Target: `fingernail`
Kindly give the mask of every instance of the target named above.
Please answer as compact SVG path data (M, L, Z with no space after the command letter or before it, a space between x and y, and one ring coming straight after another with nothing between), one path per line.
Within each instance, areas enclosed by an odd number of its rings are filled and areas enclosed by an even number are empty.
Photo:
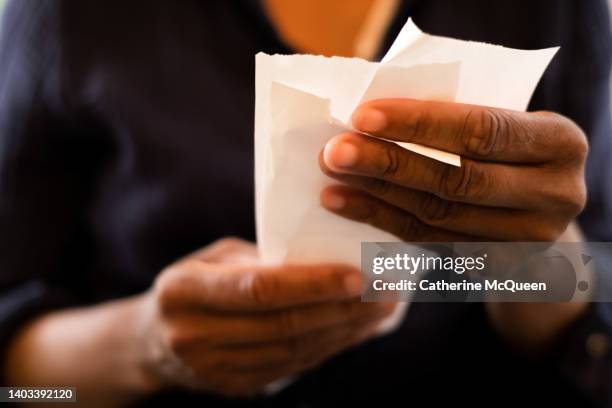
M362 282L360 274L353 274L348 276L344 280L344 286L347 293L352 296L360 295L362 291Z
M324 152L324 159L327 165L331 167L352 167L357 161L358 155L358 151L357 147L350 143L341 141L332 140L325 145Z
M332 193L325 193L322 197L322 203L325 208L332 210L340 210L345 207L346 201L344 197L338 194Z
M378 110L369 108L363 108L365 109L360 109L355 112L352 118L352 123L355 128L366 133L379 131L385 128L387 124L387 119L384 113Z

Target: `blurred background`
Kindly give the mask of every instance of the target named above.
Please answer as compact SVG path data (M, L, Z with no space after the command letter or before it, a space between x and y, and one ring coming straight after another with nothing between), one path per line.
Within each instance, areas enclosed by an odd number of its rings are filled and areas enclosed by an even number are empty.
M105 204L107 206L104 210L108 212L103 214L110 214L111 212L116 212L117 216L105 218L102 215L100 224L105 224L104 232L102 234L105 240L100 242L80 242L75 247L79 251L79 256L76 256L74 262L70 262L70 267L72 267L80 274L82 269L81 262L85 262L85 259L89 256L88 247L91 244L92 252L99 249L94 246L101 245L104 246L113 242L113 248L106 249L106 247L101 249L100 258L104 258L98 266L98 254L96 253L91 256L97 258L90 263L95 264L92 266L92 277L95 276L95 272L102 270L103 272L107 265L113 266L122 263L118 261L116 263L115 260L105 254L114 251L116 247L117 259L127 259L125 270L134 271L132 276L121 277L119 272L125 269L119 269L118 272L114 275L103 273L100 278L102 282L108 282L109 292L112 291L113 297L124 293L137 290L132 288L138 288L140 285L144 286L152 273L158 270L156 265L165 265L166 263L162 260L166 258L173 258L168 254L181 251L183 247L190 247L195 245L194 243L202 242L204 239L197 233L191 233L191 226L189 228L183 227L191 222L185 222L185 219L179 220L176 227L173 224L172 218L164 218L166 208L168 213L190 214L190 209L200 206L199 214L202 212L201 207L206 209L210 208L207 205L200 205L201 201L199 200L183 199L184 195L174 193L175 190L168 187L167 191L162 189L163 186L160 184L158 185L158 177L166 182L165 180L169 180L164 173L153 166L153 163L156 163L156 160L165 161L169 166L174 166L175 161L181 158L178 155L180 151L178 149L176 153L173 150L167 155L168 159L166 160L166 155L157 155L157 152L165 152L165 144L161 137L155 139L152 138L150 143L143 143L143 151L147 152L147 155L155 156L155 160L152 159L151 166L143 166L142 171L135 172L133 176L129 173L126 179L132 178L143 184L134 184L134 185L119 183L117 187L117 204L115 208L113 205L104 203L99 205L103 207ZM472 355L475 358L478 356L482 357L483 365L481 367L483 371L483 376L478 378L491 377L491 383L498 382L500 386L506 388L505 381L500 381L499 377L510 380L515 377L514 374L519 374L521 379L526 377L523 374L529 370L525 366L521 366L522 362L512 358L512 356L503 356L500 350L503 350L494 344L485 344L485 340L489 341L491 336L487 331L487 325L479 325L482 317L482 321L484 321L484 310L477 313L467 309L457 308L457 310L452 310L452 313L448 314L448 317L443 309L432 309L436 313L434 316L436 319L429 319L429 315L425 315L427 318L420 317L412 320L412 324L422 324L421 322L429 322L437 319L442 319L438 325L445 328L442 333L445 335L437 336L432 334L439 328L436 325L432 324L426 328L418 331L423 336L417 337L412 344L422 346L431 345L431 348L436 348L436 355L442 356L437 358L434 364L439 364L441 366L430 369L428 359L433 353L419 352L415 357L413 354L406 355L406 361L410 360L410 364L414 364L417 361L416 366L418 367L418 361L421 361L422 367L427 366L426 376L430 373L435 373L436 376L440 371L445 377L441 379L436 378L436 382L431 383L432 388L441 384L446 384L443 382L447 377L455 379L454 373L463 373L464 367L462 358L465 357L465 361L472 359ZM199 125L208 126L208 123L202 125L210 116L206 116L203 112L207 114L205 106L200 106L200 102L203 93L198 93L198 89L204 89L207 92L212 94L216 93L226 93L224 87L229 82L220 82L218 88L214 88L212 93L205 85L209 84L208 82L195 85L198 79L201 79L205 74L198 70L194 70L194 77L197 80L192 82L186 81L182 82L177 80L179 86L175 88L167 83L162 83L162 87L172 88L172 92L167 91L175 98L167 99L162 105L161 102L158 104L156 90L151 88L156 88L156 85L160 84L159 77L154 76L152 72L149 76L146 71L141 66L134 66L129 72L130 75L127 78L132 79L133 77L143 82L137 81L139 85L142 84L142 90L135 85L133 92L142 91L142 94L137 94L135 98L140 101L140 98L147 98L147 108L149 105L156 105L153 111L156 112L166 110L171 113L168 117L174 118L174 115L181 120L176 126L181 130L187 128L188 126L183 126L184 119L198 118L196 120ZM219 158L215 158L215 160L210 160L211 164L206 168L213 168L218 171L219 166L215 167L215 163L225 163L223 154L229 154L230 151L234 157L244 158L244 160L233 160L244 167L244 171L241 173L237 169L235 174L233 173L228 178L231 178L230 187L228 187L228 197L247 197L243 201L246 202L250 197L252 185L250 177L242 178L241 174L249 174L252 171L252 165L249 164L249 160L252 158L252 150L249 144L240 145L240 150L230 150L230 143L221 140L219 143L220 149L223 153L219 155ZM94 157L96 161L95 165L99 167L98 162L106 159L105 155L116 154L118 158L121 152L114 152L108 153L110 150L114 150L112 145L110 148L103 141L97 142L87 146L87 149L81 149L85 142L76 144L74 151L86 150L83 160L80 156L73 161L69 161L69 165L65 168L71 171L78 166L89 169L94 167L94 165L89 165L89 163L83 164L89 157ZM223 208L223 211L215 212L217 207L212 207L211 214L219 214L218 218L227 219L227 214L241 214L233 220L230 227L218 226L219 230L224 231L235 228L237 231L241 231L243 225L247 226L252 222L252 212L242 211L242 200L233 200L239 204L232 205L231 208ZM223 107L229 106L228 111L234 112L240 112L239 109L243 109L242 112L247 112L247 115L252 112L251 99L247 97L235 98L240 100L235 101L224 95L219 101L218 105ZM370 355L364 354L364 358L355 357L350 365L359 367L360 366L369 368L371 370L388 369L385 365L387 363L381 359L370 359ZM197 164L197 172L188 173L187 171L181 170L180 176L183 177L184 174L198 173L198 176L193 180L199 181L204 180L209 176L206 171L200 171L202 169L202 155L198 153L191 154L191 152L199 152L195 144L192 149L190 149L190 154L185 156L191 159L193 163ZM133 168L136 168L135 163L138 163L133 157L136 156L132 151L129 152L117 159L117 172L112 175L118 174L119 176L128 172ZM173 56L178 55L178 58L182 59L154 59L151 66L160 66L171 71L173 65L181 65L174 62L191 61L191 54L168 54ZM244 129L237 119L231 123L227 122L227 127L225 122L221 122L222 126L216 128L213 126L209 128L226 130L225 128L231 128L237 135L245 135L245 140L253 140L250 134L247 133L250 130L250 124L244 125ZM587 350L594 356L603 361L603 357L597 357L606 355L608 348L612 349L612 347L609 347L607 338L603 334L599 334L599 337L595 337L595 351L591 353L590 348ZM142 127L155 136L165 134L165 128L150 130L151 126L148 124L147 111L134 108L135 113L134 117L139 119L145 118L141 121L147 124ZM553 387L557 388L556 379L551 379L550 385L546 381L548 381L548 377L540 376L539 378L535 373L532 377L525 378L537 378L540 381L540 377L544 379L541 381L544 385L539 382L526 380L523 382L526 384L533 384L535 387L542 387L541 389L549 390ZM200 191L205 191L204 187L200 187L202 184L192 183L185 180L192 180L192 179L181 179L181 182L176 184L181 188L184 188L185 197L191 197L192 191L194 189L183 187L185 185L197 185L198 195ZM453 347L464 352L456 353L457 357L450 360L452 353L437 353L438 350L448 350L449 349L444 342L450 341L449 344L454 344ZM188 130L184 140L202 140L202 135L198 133L201 130L195 126L192 128L196 131L193 132L193 139L187 139L187 137L192 137L192 134ZM80 285L81 279L86 287L89 285L96 286L94 278L90 279L90 275L78 275L84 277L77 281ZM102 19L100 26L103 27L99 31L91 30L96 33L106 33L108 31L108 21L112 21L112 16L109 19ZM237 82L236 90L234 88L229 88L238 95L246 95L249 96L251 91L245 91L242 93L241 87L244 81ZM123 224L125 220L133 218L135 225L132 230L126 230L128 234L124 233ZM103 291L106 290L105 284L99 285L101 287L100 292L103 294L99 295L95 293L88 298L88 293L82 296L87 299L99 298L107 295ZM231 64L231 74L229 72L227 77L232 78L231 75L236 75L236 78L241 72L242 67L239 68L233 66L238 66L239 64ZM41 185L40 190L45 193L54 187L51 185L49 187L43 185L38 179L33 180L37 183L30 183L36 186ZM456 345L451 340L456 340L445 333L452 333L456 324L458 328L456 329L458 333L456 339L462 340ZM64 157L72 157L69 154L54 156L50 166L62 161ZM356 7L353 6L357 3L354 0L343 0L347 3L339 3L344 6L351 5L347 10L354 11ZM63 219L50 221L51 228L61 229ZM481 343L489 348L478 351L478 353L465 352L465 350L473 350L471 347L478 347ZM187 98L185 104L175 107L177 100L180 101L186 94L190 94L193 99L188 100ZM505 358L498 365L496 357L490 359L491 365L488 365L489 361L485 361L490 352L493 355ZM116 89L118 94L124 90L121 89L124 83L120 81L117 86L112 88L109 93L112 96ZM166 234L160 234L159 231L168 231L169 234L180 236L176 239L176 243L166 237ZM102 129L102 126L92 126L96 136L103 133L105 129ZM162 207L162 204L158 207L158 202L166 200L166 197L174 196L175 198L167 202L172 204L163 204L168 207ZM202 224L194 223L197 227L193 229L205 230L206 228L201 228L200 225L207 225L209 221L206 218L201 221ZM110 7L108 2L99 2L100 10L108 10ZM344 366L341 364L332 367L331 373L342 372L341 369ZM130 54L131 61L140 62L141 60L138 56L143 54ZM187 21L196 23L192 26L199 27L201 24L196 15L194 18ZM197 56L205 55L200 52L201 48L189 48ZM182 112L181 108L191 103L192 100L197 102L193 108L190 105L188 109ZM215 191L219 189L219 185L224 185L211 182L210 188ZM446 364L444 359L449 358L449 370L442 370L443 364ZM8 0L0 0L0 12L2 12ZM210 42L216 44L212 47L215 51L222 47L216 47L217 44L216 38L213 38ZM111 280L116 279L117 282L128 282L125 287L120 287L119 283L116 284ZM600 91L598 94L605 96L605 86L597 88ZM310 384L317 384L314 380L305 386L306 391L314 386ZM495 375L488 375L490 370L499 367L503 369L493 372ZM164 126L166 126L164 121L167 119L162 117L159 121L152 121L155 126L157 123L164 122ZM401 366L403 360L399 359L393 363L398 367ZM78 213L75 222L81 223L81 212ZM57 279L71 279L73 275L66 274L67 277L65 278L62 275ZM416 373L415 376L421 375L421 372L425 372L425 370L411 370ZM67 144L77 138L68 138L63 142ZM372 49L367 49L360 55L368 55ZM93 173L86 173L83 177L88 178L93 177ZM212 68L212 70L217 76L217 71L221 71L219 67ZM179 142L176 146L181 146L180 148L184 149L185 142ZM164 33L160 34L158 38L165 39L168 38ZM115 56L115 51L111 49L107 55ZM90 213L85 214L85 209L82 216L88 218L89 223ZM309 28L307 27L303 29L301 27L297 31L302 33ZM38 296L36 291L34 295L30 295L30 292L26 292L28 301L29 296ZM57 207L63 209L63 203L58 201ZM213 225L213 232L210 233L211 237L216 236L214 231L216 227ZM515 367L509 369L507 368L511 363L516 363ZM100 146L100 153L91 153ZM41 217L47 218L48 212L43 212ZM138 211L144 215L136 217L134 214ZM38 285L33 287L33 290L40 290L42 292L44 289L39 289ZM476 343L471 341L473 336L479 339ZM165 6L173 3L171 0L167 0L167 3L162 4ZM48 194L58 196L62 194L57 193L54 188L53 194ZM602 17L601 9L598 9L598 17ZM185 33L177 29L177 36ZM604 79L606 75L605 70L600 70L599 73L603 73ZM301 3L306 4L306 8L310 8L312 3ZM457 21L455 16L451 15L448 18ZM131 2L120 3L114 3L122 6ZM70 212L72 207L64 207L69 209L65 210L66 213ZM225 25L223 21L213 27ZM159 240L154 239L154 234L161 237ZM70 361L68 358L59 358L58 360ZM338 375L328 377L335 380L336 377L342 377ZM55 230L50 229L48 233L53 235ZM612 8L612 0L606 0ZM123 24L124 29L126 27L131 28L131 25ZM31 221L32 225L37 226L38 222ZM34 266L37 271L40 269L39 264ZM576 348L578 349L578 341L583 341L580 339L576 340ZM549 398L549 395L544 391L543 396ZM106 184L102 186L101 184L100 189L106 189ZM80 238L81 231L79 227L77 232ZM320 4L330 0L319 0ZM71 288L67 289L79 293L79 291ZM80 201L73 205L82 206ZM82 6L84 8L89 7L90 3L85 3L87 6ZM579 2L584 0L573 0L577 2L575 4L580 4ZM600 3L605 11L605 3ZM147 233L152 230L155 233L150 235ZM221 75L224 81L228 80L225 78L225 75ZM469 336L465 336L463 331L465 329L465 333L469 333ZM78 0L74 0L74 4L79 4ZM232 233L232 235L243 235L239 233ZM149 248L154 248L156 251L149 251ZM370 360L376 360L375 366ZM194 2L194 4L205 4L206 2L201 3ZM38 236L46 237L46 235L36 234ZM82 332L83 330L74 330L74 332ZM115 344L111 342L105 342L104 344ZM253 49L249 48L249 53L252 53ZM160 93L162 95L166 95L166 91ZM101 83L106 85L108 82L103 81ZM184 168L189 170L187 163ZM334 26L337 23L331 19ZM165 222L168 226L167 228L163 226ZM28 253L34 252L28 248ZM149 253L154 252L149 259ZM179 202L181 203L175 206L171 206ZM121 57L128 54L119 54ZM112 194L115 194L115 190L112 189ZM178 230L181 232L175 234L175 231ZM243 75L245 77L250 74L247 73ZM591 377L585 379L586 383ZM167 47L168 49L173 49L171 46ZM183 85L189 83L189 87ZM86 193L89 194L89 186ZM151 221L147 219L151 215ZM125 160L122 158L127 157L129 159ZM186 229L183 234L182 228ZM242 217L247 220L243 222ZM112 267L107 269L113 271ZM76 326L72 324L71 329ZM136 78L142 75L143 78ZM176 168L183 168L177 165ZM114 333L121 330L114 330ZM299 405L306 406L306 403ZM504 3L510 5L511 2ZM603 21L605 21L605 16L603 16ZM105 36L100 34L100 38ZM154 48L156 52L159 48ZM123 132L124 129L117 130ZM42 149L45 150L47 144ZM36 208L36 204L31 207ZM116 246L114 241L116 236ZM481 397L486 398L486 394ZM214 224L213 220L209 223ZM29 290L30 286L25 287ZM151 100L155 102L148 103ZM163 149L157 147L163 146ZM92 186L91 189L98 186ZM140 212L141 205L143 209ZM72 214L69 214L72 220ZM0 280L0 286L3 282ZM0 309L0 318L2 310ZM428 311L422 313L431 313ZM118 12L115 16L120 15ZM220 88L223 92L218 91ZM37 125L38 128L43 126ZM66 187L67 191L70 186ZM598 34L606 34L598 32ZM15 35L15 39L19 38ZM164 62L168 62L166 66ZM129 88L129 92L133 91ZM161 160L158 156L162 156ZM79 178L81 173L79 170ZM84 246L85 250L81 250ZM61 334L61 330L57 332ZM588 343L587 347L591 347ZM574 405L574 406L582 406L582 405ZM222 1L219 4L224 4ZM588 112L588 109L583 110ZM113 171L114 168L109 168ZM80 178L75 183L80 181ZM45 366L41 363L40 366ZM323 390L329 389L326 387ZM602 77L600 74L598 78ZM231 167L238 167L238 166L231 166ZM111 178L108 180L115 180ZM160 224L157 223L159 219ZM604 351L597 351L597 350L604 350ZM369 377L369 376L362 376L362 377ZM349 384L350 381L345 382ZM543 405L543 406L550 406L550 405ZM93 289L90 291L95 292ZM467 375L464 377L469 378ZM232 2L236 0L230 0ZM140 4L136 2L134 4ZM176 2L178 5L180 2ZM545 11L549 11L547 8ZM304 21L310 21L305 19ZM324 38L325 42L327 38ZM104 88L104 85L100 86ZM599 109L605 111L605 109ZM243 130L246 129L246 133ZM63 173L60 173L60 177ZM425 380L422 384L425 384ZM486 387L482 387L484 390ZM228 95L231 93L227 92ZM116 208L119 210L115 211ZM82 257L80 254L83 253ZM17 267L15 270L18 271ZM112 41L107 42L112 43ZM244 189L242 190L244 184ZM115 198L110 199L115 200ZM52 248L55 244L54 242ZM99 360L104 360L101 358ZM450 393L448 395L453 395ZM373 42L376 45L376 42ZM151 94L148 91L151 91ZM218 208L221 208L221 205Z
M8 0L0 0L0 13L1 13L3 8ZM608 0L608 3L612 11L612 0ZM612 88L611 91L612 93Z

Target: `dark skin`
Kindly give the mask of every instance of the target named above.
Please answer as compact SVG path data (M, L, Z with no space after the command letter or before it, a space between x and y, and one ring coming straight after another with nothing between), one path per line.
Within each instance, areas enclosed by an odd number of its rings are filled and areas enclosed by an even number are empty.
M572 233L573 221L584 207L586 200L584 173L588 144L585 135L572 121L558 114L547 112L526 113L469 105L401 99L386 99L365 103L353 114L353 127L374 137L350 132L339 134L326 144L319 158L321 169L340 183L325 189L321 194L322 206L342 217L369 224L393 234L407 242L479 241L536 241L579 240L578 234ZM540 353L555 340L559 333L584 312L585 302L540 304L518 303L488 303L486 307L492 323L513 346L531 353ZM455 167L409 151L387 140L416 143L458 154L462 157L461 167Z
M390 142L355 133L342 133L328 143L322 153L321 169L344 185L327 189L322 196L325 205L332 196L345 197L346 207L327 206L342 216L369 223L390 232L407 241L521 240L526 241L555 241L585 205L584 165L588 147L586 139L580 129L570 121L556 114L512 112L468 105L407 100L380 100L365 104L354 116L354 127L377 137L403 142L413 142L462 155L462 167L451 166L406 150Z
M187 388L233 397L257 395L269 384L280 379L298 375L321 364L334 355L375 336L380 325L395 309L394 303L364 303L360 301L361 277L357 268L338 264L265 266L259 261L255 244L230 238L220 240L170 265L160 273L153 287L140 295L87 307L60 310L43 315L25 327L15 338L9 350L4 372L11 385L68 384L77 387L81 406L121 407L147 395L168 388Z

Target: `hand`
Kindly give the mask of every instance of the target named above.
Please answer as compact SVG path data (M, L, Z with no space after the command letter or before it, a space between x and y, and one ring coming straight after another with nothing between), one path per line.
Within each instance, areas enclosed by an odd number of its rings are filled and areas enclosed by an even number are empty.
M367 339L375 334L381 321L393 311L394 304L361 303L358 297L361 291L360 272L352 267L332 265L265 267L258 264L254 245L242 241L229 239L221 241L167 268L158 278L154 288L147 296L148 323L142 334L148 341L145 360L148 372L162 384L184 386L231 396L244 396L260 392L268 383L300 373L321 363L335 354Z
M331 265L267 267L258 264L254 245L234 239L225 239L177 262L161 273L153 288L142 294L98 304L54 311L38 316L15 333L7 348L6 359L0 367L8 384L18 386L36 386L42 384L70 385L78 389L78 405L90 407L124 407L166 387L183 386L231 396L247 395L261 391L266 384L311 368L337 353L367 339L376 333L379 323L394 310L394 304L361 303L358 297L361 287L359 271L346 266Z
M557 114L545 112L525 113L468 105L400 99L371 101L361 106L352 117L355 128L376 138L354 133L340 134L327 143L320 157L320 166L324 172L343 184L325 188L321 195L322 206L341 216L369 224L389 232L408 242L481 241L557 241L585 205L586 194L584 170L588 147L584 134L573 122ZM585 311L586 303L487 303L486 308L493 327L514 346L530 353L541 353L573 321ZM461 168L448 165L406 150L387 140L416 143L458 154L463 158Z
M327 143L320 159L321 168L325 173L344 184L324 189L321 198L323 206L339 215L389 231L405 241L555 241L585 205L586 195L584 169L588 148L585 136L573 122L557 114L545 112L526 113L468 105L400 99L373 100L361 106L352 117L355 128L376 138L354 133L340 134ZM380 138L395 141L416 143L459 154L462 158L462 167L454 167L411 152Z

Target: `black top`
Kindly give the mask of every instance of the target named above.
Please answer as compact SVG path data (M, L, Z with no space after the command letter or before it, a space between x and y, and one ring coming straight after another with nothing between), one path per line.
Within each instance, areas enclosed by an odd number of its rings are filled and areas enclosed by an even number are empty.
M53 307L94 303L145 291L163 267L194 249L231 234L254 240L253 142L254 56L257 51L290 52L275 35L256 0L195 0L15 0L9 3L2 25L0 44L0 340L8 340L18 325L35 314ZM593 398L602 398L607 383L608 361L591 359L584 351L584 337L597 329L606 333L607 304L597 307L564 338L555 359L542 363L529 362L514 354L492 333L481 304L414 304L400 330L333 359L274 398L240 403L285 406L319 406L351 401L368 402L396 396L407 405L417 405L422 397L432 406L439 402L465 402L513 406L534 403L583 406ZM575 120L589 135L592 150L588 164L589 203L580 223L591 240L612 240L611 132L608 82L612 42L605 0L404 0L380 53L386 49L410 14L426 32L526 49L563 46L538 88L529 109L555 110ZM212 406L208 396L178 392L152 398Z

